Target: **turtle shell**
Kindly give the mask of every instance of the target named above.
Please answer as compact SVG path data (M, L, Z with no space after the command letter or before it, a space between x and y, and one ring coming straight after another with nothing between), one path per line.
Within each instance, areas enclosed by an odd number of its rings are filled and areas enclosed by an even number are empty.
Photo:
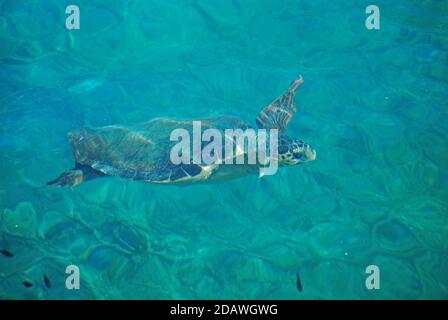
M170 183L207 179L213 172L209 166L194 164L186 164L174 165L170 159L170 150L178 141L170 141L170 135L173 130L181 128L187 130L192 137L193 121L183 121L160 118L130 127L122 126L109 126L91 129L87 128L72 131L68 135L76 162L83 165L87 165L107 175L151 182ZM244 121L234 117L220 116L222 117L210 118L201 120L202 131L208 128L214 128L220 130L223 134L225 129L240 128L244 130L249 127Z

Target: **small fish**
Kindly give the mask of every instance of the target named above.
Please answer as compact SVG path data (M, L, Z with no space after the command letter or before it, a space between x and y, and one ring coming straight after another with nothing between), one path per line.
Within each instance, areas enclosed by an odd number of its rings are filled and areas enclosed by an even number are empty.
M46 275L47 274L43 274L44 282L44 283L47 288L51 288L52 286L52 285L49 279Z
M22 284L27 288L29 288L33 286L33 284L31 282L27 281L23 281Z
M301 291L302 293L303 289L300 277L298 272L297 271L296 278L297 279L296 282L297 288L300 293Z
M8 257L13 257L14 255L13 253L7 250L0 249L0 253L5 256Z

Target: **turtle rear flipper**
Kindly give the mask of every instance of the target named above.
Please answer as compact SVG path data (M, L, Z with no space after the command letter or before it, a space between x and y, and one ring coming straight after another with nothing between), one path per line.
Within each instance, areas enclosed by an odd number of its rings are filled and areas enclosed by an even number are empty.
M48 182L47 181L47 185L72 186L77 185L85 181L104 176L103 173L94 169L89 166L81 165L77 163L75 168L63 173L57 178Z
M84 180L83 170L70 170L67 172L62 173L58 178L57 178L46 183L49 185L70 186L73 186L82 183Z

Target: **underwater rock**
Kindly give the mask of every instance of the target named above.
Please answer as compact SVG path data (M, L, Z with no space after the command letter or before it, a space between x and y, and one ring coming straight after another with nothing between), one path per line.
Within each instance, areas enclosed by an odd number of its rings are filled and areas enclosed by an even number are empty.
M379 246L387 251L396 252L408 252L421 247L411 231L407 226L403 224L396 220L392 219L392 220L383 222L376 226L374 230L374 237Z
M147 194L144 189L148 187L147 184L140 182L130 182L120 178L106 177L108 178L98 179L84 184L79 187L80 191L79 196L89 204L95 205L99 207L107 206L128 209L137 209L143 208L147 198Z
M53 218L45 220L41 225L39 232L42 238L48 243L61 249L69 251L78 256L83 254L92 244L98 241L90 229L86 228L83 224L76 220L59 213L58 215L54 215ZM48 213L54 213L53 211Z
M53 227L59 223L61 223L65 220L69 220L67 217L59 212L55 211L48 211L43 215L37 229L37 236L43 239L45 239L45 238L47 234Z
M258 217L263 217L268 216L272 214L277 216L277 208L281 205L276 199L271 197L269 193L265 189L258 189L251 191L248 190L248 194L250 191L250 197L247 196L247 193L241 196L241 199L245 199L247 201L247 205L251 208L251 214Z
M400 142L405 136L406 127L401 119L393 113L389 112L388 113L384 112L383 113L375 112L370 115L365 121L362 125L363 125L366 131L370 132L372 137L371 142L375 141L379 142L383 146L385 143L390 144L395 144ZM378 138L373 140L373 137ZM374 150L380 150L380 148Z
M222 280L217 278L213 273L209 271L203 274L203 276L200 280L195 286L195 290L199 299L203 299L205 297L213 295L218 299L225 299L222 292L225 291Z
M28 238L34 238L36 234L38 221L33 205L29 202L20 202L13 210L9 209L5 209L1 217L2 225L1 227L3 231L17 236Z
M396 45L388 46L383 48L381 53L378 56L378 60L381 61L381 65L388 66L388 67L393 66L402 70L407 70L407 68L415 63L415 56L411 55L405 55L401 54L403 49L401 45L397 44ZM403 32L407 29L402 29L401 32ZM397 59L398 56L401 59Z
M191 210L200 210L208 207L210 204L215 202L213 197L217 194L212 187L208 186L192 186L191 191L192 196L185 196L185 193L182 197L182 204Z
M362 206L360 210L360 214L361 220L365 223L369 225L374 225L380 221L387 217L388 213L387 209L382 207L381 205L377 203L373 206L374 203L368 207L372 208L366 211Z
M0 59L6 59L14 56L14 52L16 52L18 47L23 43L14 35L13 27L9 24L8 20L1 16L0 17L0 40L2 44L0 47Z
M87 92L94 89L99 86L100 86L105 82L105 78L90 78L78 83L77 83L69 87L68 90L71 93L78 94L82 93Z
M369 150L369 136L359 127L351 125L346 125L343 124L334 126L333 130L333 134L328 135L326 138L326 142L332 146L340 148L344 153L348 151L353 152L351 153L366 154Z
M422 283L425 293L424 299L440 299L440 297L446 297L448 284L448 257L444 252L438 253L428 251L423 255L415 259L414 264L418 272L421 275Z
M427 161L423 158L423 154L420 159L416 159L411 163L405 167L401 170L403 183L405 185L410 189L415 191L419 190L421 194L426 193L430 193L434 195L440 191L444 189L443 186L444 181L443 180L442 170L431 161Z
M87 241L91 239L92 235L76 218L73 218L64 213L56 211L48 211L43 215L39 224L37 233L39 238L44 239L53 245L60 246L65 249L74 248L78 242Z
M126 250L131 251L135 253L144 253L148 248L148 240L146 235L143 231L138 229L135 227L127 225L121 225L121 223L118 227L114 229L114 233L116 242Z
M96 276L103 277L111 281L117 281L122 278L123 274L123 270L125 270L130 261L125 255L112 247L102 246L93 247L86 261L89 265L93 267L93 271L95 271Z
M152 255L136 264L135 264L132 271L122 275L122 279L126 284L127 290L132 291L126 294L126 297L132 299L159 299L168 299L172 298L172 286L178 281L187 280L188 276L192 276L193 279L197 279L187 270L183 271L182 266L178 266L175 272L174 268L168 268L163 264L157 256ZM193 262L189 265L193 268L198 267L199 276L202 275L202 269L196 265ZM178 276L173 274L178 271ZM184 287L193 287L187 285Z
M269 281L273 272L275 272L272 267L265 261L259 258L251 257L244 255L239 255L238 263L230 266L222 266L224 271L229 269L233 271L238 283L239 282L250 281L258 282L262 282Z
M381 286L380 290L374 290L380 299L418 299L423 292L423 290L419 274L413 265L406 260L388 256L378 256L373 259L372 264L376 265L380 268L381 274Z
M269 247L269 260L272 264L274 266L281 269L288 270L295 270L302 260L304 255L304 251L293 247L290 245L286 246L283 244L276 244L276 245ZM306 253L309 254L309 252Z
M198 283L199 283L203 275L207 272L208 266L203 260L199 259L192 259L189 263L181 264L177 270L178 275L177 277L181 285L187 287L194 287Z
M178 262L183 261L190 258L190 251L189 247L192 240L183 237L183 236L172 233L167 235L162 238L157 242L153 242L153 249L157 250L157 253L168 261L174 262Z
M306 277L308 285L313 292L318 294L320 299L358 299L362 296L365 289L363 286L364 281L361 276L362 270L353 265L337 261L323 261L313 266L309 271L301 273L302 278Z
M247 193L243 196L248 199L247 195L254 192L252 189L254 185L261 185L264 194L269 195L268 198L279 203L288 203L297 198L305 192L307 192L311 189L312 183L307 175L295 169L303 169L301 168L279 168L278 172L272 176L265 176L260 179L254 180L252 184L248 186ZM300 180L300 184L296 182Z
M417 149L418 148L422 151L425 158L430 160L439 168L444 168L448 162L448 152L446 152L446 145L447 135L444 131L439 128L428 128L416 136ZM428 143L429 140L432 143Z
M407 141L404 137L403 139L394 143L384 143L383 145L381 154L374 154L375 158L380 162L385 162L390 168L398 167L402 168L404 164L412 162L404 159L412 159L412 161L418 161L422 156L421 150L413 148L409 145L409 137Z
M301 207L305 205L311 209L318 212L320 216L331 216L337 208L339 203L339 199L336 197L332 195L326 194L321 194L309 199L306 203L306 204L301 205Z
M446 223L446 204L435 197L425 196L416 197L412 194L406 201L402 201L402 205L393 212L393 217L400 221L408 227L418 240L433 250L446 251L448 250L448 244L446 240L448 237L448 229Z
M78 194L86 203L92 204L101 205L108 202L108 198L109 196L110 190L117 181L111 181L111 179L108 180L104 179L99 179L95 181L91 181L80 186L79 189L85 189Z
M313 173L313 177L317 185L322 188L327 188L333 191L341 190L340 189L341 187L340 183L341 179L335 175L331 173L327 173L320 171L321 172L316 171L314 172Z
M448 54L445 52L434 50L428 56L427 60L428 60L426 64L420 65L420 71L422 75L444 82L448 82L448 69L447 64L448 58Z
M312 228L307 234L307 238L309 239L310 249L317 255L324 259L339 259L363 262L364 257L369 254L371 243L371 241L367 227L363 225L349 226L348 223L321 223Z

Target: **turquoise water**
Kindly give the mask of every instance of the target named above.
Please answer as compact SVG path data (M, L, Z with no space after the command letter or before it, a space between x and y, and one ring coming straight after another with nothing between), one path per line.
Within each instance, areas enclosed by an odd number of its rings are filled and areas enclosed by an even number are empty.
M381 30L367 30L364 25L366 1L183 0L117 1L1 0L0 9L0 247L15 256L0 255L0 298L11 299L333 299L448 299L448 89L448 7L445 1L375 1L381 11ZM45 183L74 165L66 134L72 129L116 124L131 125L157 117L191 119L224 114L235 115L254 124L257 112L279 95L300 72L306 81L297 96L298 111L287 132L313 144L317 151L317 161L300 166L282 168L277 175L265 177L250 176L218 184L179 187L154 185L114 178L91 181L72 188L46 187ZM69 3L80 6L81 30L65 30L65 8ZM74 264L81 270L81 290L65 289L65 267ZM380 290L365 289L366 267L373 264L381 268ZM300 293L295 286L298 272L304 288ZM51 289L44 284L43 274L51 280ZM34 285L27 289L21 282L28 281Z

